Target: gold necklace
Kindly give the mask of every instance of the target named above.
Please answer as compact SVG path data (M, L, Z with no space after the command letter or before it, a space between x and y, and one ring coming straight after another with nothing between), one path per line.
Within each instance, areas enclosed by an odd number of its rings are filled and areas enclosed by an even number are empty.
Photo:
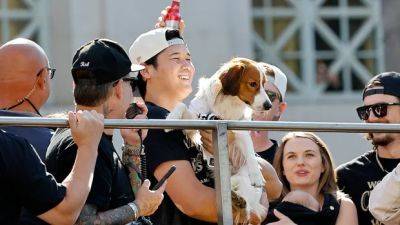
M381 170L387 174L390 172L385 169L384 168L379 159L378 152L378 150L375 150L375 156L377 163Z

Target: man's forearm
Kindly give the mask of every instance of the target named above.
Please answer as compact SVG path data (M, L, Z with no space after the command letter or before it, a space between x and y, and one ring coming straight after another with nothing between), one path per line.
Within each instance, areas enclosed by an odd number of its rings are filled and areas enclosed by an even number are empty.
M85 205L76 223L78 225L95 225L93 224L100 225L122 225L126 224L135 220L135 215L131 207L127 205L122 206L115 209L110 210L102 212L97 212L96 206L90 205Z
M122 160L125 166L128 168L129 172L129 177L130 183L134 193L136 193L140 187L141 185L141 180L138 174L141 172L140 163L140 152L141 148L140 144L135 145L135 146L127 144L125 144L125 145L122 149L123 151L122 156Z

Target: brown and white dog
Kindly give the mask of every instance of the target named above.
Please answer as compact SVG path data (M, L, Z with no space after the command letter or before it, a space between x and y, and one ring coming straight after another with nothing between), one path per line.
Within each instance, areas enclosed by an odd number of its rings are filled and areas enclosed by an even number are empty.
M199 89L188 109L183 103L178 105L168 116L167 119L198 119L198 115L207 114L211 113L224 120L251 120L251 110L269 110L271 107L271 103L263 87L266 80L265 72L265 68L252 60L244 58L234 58L222 66L214 75L209 78L201 78L199 84ZM254 210L262 217L265 211L260 202L262 191L265 181L260 171L254 151L252 140L249 131L233 131L234 137L232 143L228 143L228 148L232 174L231 181L232 190L246 201L246 208L247 216L249 216L250 210ZM194 143L198 143L198 138L196 141L196 131L186 130L185 133Z

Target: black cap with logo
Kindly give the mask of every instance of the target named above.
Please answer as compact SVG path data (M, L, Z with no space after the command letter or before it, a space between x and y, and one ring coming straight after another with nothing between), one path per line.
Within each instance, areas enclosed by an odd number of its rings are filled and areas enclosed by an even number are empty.
M368 83L364 89L363 94L363 99L367 96L377 94L385 94L395 96L399 98L400 98L400 73L396 72L385 72L380 74L379 74L372 78ZM376 85L370 85L374 83L378 84Z
M133 72L142 70L145 67L138 65L132 65L128 56L122 47L116 42L106 39L96 39L87 43L78 49L73 58L72 67L71 71L75 84L82 80L94 80L98 84L103 84L116 81L124 77ZM80 73L77 71L86 71L89 73Z

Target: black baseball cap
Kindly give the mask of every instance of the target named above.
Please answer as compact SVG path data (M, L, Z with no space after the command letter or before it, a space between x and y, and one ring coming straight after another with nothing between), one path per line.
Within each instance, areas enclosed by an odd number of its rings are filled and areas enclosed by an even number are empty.
M363 94L363 99L367 96L377 94L385 94L395 96L399 98L400 98L400 73L391 71L393 72L385 72L377 75L370 80L364 89ZM377 83L377 85L370 85L374 83Z
M121 46L116 42L106 39L96 39L87 43L79 48L73 58L72 67L71 71L75 84L82 80L92 80L96 81L96 84L103 84L113 82L125 77L131 73L134 76L131 72L135 72L144 69L144 67L140 65L132 65L132 64L127 54ZM77 73L77 71L88 71L88 73Z

